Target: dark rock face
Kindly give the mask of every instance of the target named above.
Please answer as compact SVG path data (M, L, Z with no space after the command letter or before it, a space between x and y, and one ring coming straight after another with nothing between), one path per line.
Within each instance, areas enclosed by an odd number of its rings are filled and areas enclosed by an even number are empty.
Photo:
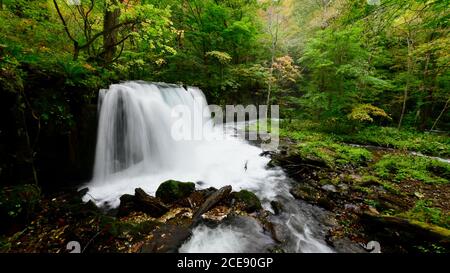
M283 204L282 206L281 202L277 201L271 201L270 203L272 208L274 211L275 215L278 215L282 213L284 209Z
M191 182L180 182L172 180L169 180L162 183L158 188L156 192L156 197L160 198L164 203L170 203L184 198L188 196L195 191L195 184Z
M143 246L140 250L141 253L176 253L181 246L192 234L192 230L188 227L173 225L165 225L160 228L155 230L152 234L154 239L143 245Z
M170 209L162 203L159 199L151 196L146 193L141 188L137 188L134 195L125 194L120 197L120 205L118 209L118 216L125 216L134 211L140 211L148 214L153 217L159 217L163 215Z
M121 217L127 215L133 211L136 210L135 199L134 195L126 194L125 194L120 197L120 204L118 208L118 211L117 216Z
M241 207L241 209L245 211L250 213L253 212L262 208L261 203L257 196L253 193L249 191L245 190L242 190L234 193L233 196L239 204Z

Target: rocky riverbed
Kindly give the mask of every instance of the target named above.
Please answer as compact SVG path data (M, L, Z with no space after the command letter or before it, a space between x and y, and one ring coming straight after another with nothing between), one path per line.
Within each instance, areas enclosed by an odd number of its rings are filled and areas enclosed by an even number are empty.
M248 190L233 191L232 187L197 189L194 183L169 180L160 185L154 196L137 187L134 193L121 195L119 208L98 208L92 201L83 202L82 197L89 194L89 189L67 191L43 197L34 186L26 190L22 189L16 195L13 188L5 188L2 192L4 204L17 202L23 209L17 218L7 214L2 224L4 236L1 241L1 252L69 252L66 246L69 241L80 242L81 252L120 252L137 253L203 251L201 240L209 240L213 245L227 241L212 241L214 236L223 236L224 230L236 236L247 233L254 237L246 236L250 245L240 251L269 252L289 252L293 251L320 252L367 252L366 243L373 241L379 242L382 252L425 252L430 251L449 252L450 234L446 228L412 219L406 213L412 210L416 201L426 197L433 198L447 210L449 189L446 184L437 186L413 181L392 186L374 178L369 179L361 174L360 167L349 166L331 167L329 163L317 158L298 153L295 142L283 138L281 148L274 152L266 152L261 155L272 158L266 168L282 168L288 175L284 184L291 195L267 201L264 206L255 194ZM323 243L307 244L308 236L322 238ZM219 250L239 251L234 245L230 245L228 249L222 246ZM313 224L309 226L302 222L312 220Z

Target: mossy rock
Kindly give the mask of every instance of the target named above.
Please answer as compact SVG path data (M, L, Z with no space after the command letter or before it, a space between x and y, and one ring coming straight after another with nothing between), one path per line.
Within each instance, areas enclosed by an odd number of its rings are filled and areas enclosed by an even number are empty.
M173 180L169 180L162 183L158 188L156 192L156 197L160 198L164 203L170 203L184 198L188 196L195 191L195 184L191 182L181 182Z
M241 191L233 193L233 196L236 200L238 202L241 204L243 210L247 212L253 212L262 208L261 203L258 197L253 193L247 190L241 190Z

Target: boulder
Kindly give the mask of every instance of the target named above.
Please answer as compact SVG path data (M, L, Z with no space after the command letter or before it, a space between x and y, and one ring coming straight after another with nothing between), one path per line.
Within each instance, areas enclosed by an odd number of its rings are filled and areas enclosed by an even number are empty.
M162 203L158 198L153 197L149 195L143 190L140 187L135 190L135 195L125 194L120 197L120 204L118 209L117 216L121 217L129 214L134 211L138 211L143 212L153 217L159 217L163 215L169 211L169 208Z
M234 197L241 207L241 209L245 211L250 213L260 209L262 208L261 203L258 197L253 193L247 190L241 190L241 191L233 193L233 197Z
M125 194L120 197L120 204L118 208L117 216L121 217L127 215L133 211L135 211L137 206L135 204L135 195Z
M321 188L326 191L335 193L339 191L337 189L334 185L328 184L327 185L323 185Z
M295 185L290 191L291 194L297 199L303 200L307 202L309 202L316 203L320 197L320 195L318 191L314 188L306 184L301 185L299 184L300 185Z
M137 188L136 190L135 188L135 197L134 201L135 201L136 208L141 211L148 214L153 217L159 217L163 215L170 210L169 209L169 208L164 205L159 199L151 196L146 193L141 188Z
M273 200L273 201L270 202L270 203L275 215L277 215L281 214L284 209L284 208L281 202Z
M164 203L171 203L189 196L193 192L195 191L195 184L191 182L182 182L171 180L169 180L162 183L158 188L156 192L156 197L160 198Z

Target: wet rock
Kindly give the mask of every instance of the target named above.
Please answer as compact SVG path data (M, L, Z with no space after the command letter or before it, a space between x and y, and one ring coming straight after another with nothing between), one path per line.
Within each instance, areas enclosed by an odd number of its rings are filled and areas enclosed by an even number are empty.
M157 198L151 196L146 193L141 188L137 188L136 190L135 188L135 203L140 210L154 217L159 217L163 215L170 210Z
M322 194L321 191L307 184L301 184L303 185L298 185L294 187L289 192L297 199L303 200L309 203L318 205L328 210L333 210L336 205L333 199L336 194L332 192Z
M134 211L138 211L143 212L153 217L159 217L163 215L169 211L169 208L164 205L159 199L151 196L146 193L141 188L137 188L134 195L125 194L120 197L120 204L118 209L117 216L121 217L129 214Z
M347 238L336 238L332 237L330 238L326 238L326 242L331 246L333 247L336 252L341 253L366 253L366 251L361 245L354 242Z
M120 204L118 208L117 215L118 217L122 217L127 215L136 210L135 199L135 195L125 194L120 197Z
M89 189L90 188L85 187L85 188L80 189L77 193L80 198L81 198L88 193Z
M328 210L333 210L336 206L335 202L331 199L325 196L321 196L317 201L317 205L318 205Z
M314 188L308 185L304 184L305 185L297 185L293 187L290 191L290 192L296 199L300 199L305 201L307 202L311 202L316 203L320 197L318 191Z
M83 205L83 210L86 212L98 212L99 210L99 209L95 203L91 200L90 200Z
M335 193L339 191L337 189L334 185L328 184L321 187L321 188L326 191Z
M156 197L160 198L164 203L170 203L184 198L188 196L195 191L195 184L191 182L182 182L171 180L169 180L162 183L158 188L156 192Z
M142 253L176 253L183 243L192 235L192 230L188 227L168 224L161 227L152 232L151 236L152 240L143 245L140 251Z
M275 215L277 215L281 214L284 209L283 205L278 201L274 201L276 200L270 202L271 206L274 211Z
M344 207L345 210L357 213L361 212L361 208L358 206L354 204L345 204Z
M261 203L258 197L253 193L247 190L241 190L241 191L233 193L233 197L235 198L238 203L238 204L242 210L250 213L261 209L262 208Z

